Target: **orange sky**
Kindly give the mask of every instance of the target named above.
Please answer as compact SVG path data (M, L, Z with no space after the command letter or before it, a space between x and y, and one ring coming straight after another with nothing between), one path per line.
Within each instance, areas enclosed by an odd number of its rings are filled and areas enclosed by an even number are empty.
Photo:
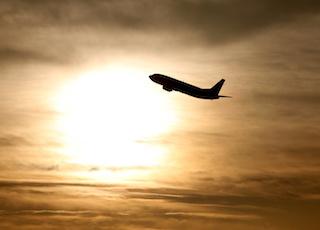
M312 0L283 3L276 1L231 0L135 1L47 1L4 0L0 4L0 229L51 229L63 228L74 229L176 229L317 229L320 195L319 98L319 21L320 3ZM232 95L232 99L201 100L175 92L166 92L147 77L154 73L162 73L201 87L211 87L222 78L226 79L221 94Z

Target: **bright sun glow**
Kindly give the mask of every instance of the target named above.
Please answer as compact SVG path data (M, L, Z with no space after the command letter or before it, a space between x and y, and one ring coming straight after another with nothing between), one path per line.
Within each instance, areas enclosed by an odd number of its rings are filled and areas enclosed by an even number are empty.
M69 157L72 162L83 164L90 164L101 165L111 167L137 167L144 166L146 167L158 165L164 156L166 150L155 143L151 144L151 140L164 133L170 130L175 121L175 114L170 102L164 94L162 94L148 78L149 73L126 67L117 66L113 66L102 70L87 73L79 77L68 84L60 91L56 99L55 104L57 110L60 114L57 125L59 131L63 136L65 146L63 152Z

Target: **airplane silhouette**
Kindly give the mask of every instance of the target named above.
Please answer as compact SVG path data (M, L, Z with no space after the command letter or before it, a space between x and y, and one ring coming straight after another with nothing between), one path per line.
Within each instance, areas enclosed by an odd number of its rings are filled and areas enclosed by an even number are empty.
M173 90L190 95L191 96L203 99L218 99L221 97L226 97L230 98L232 96L227 96L219 95L219 91L220 91L225 81L226 80L222 79L211 88L207 89L200 88L184 82L161 74L153 74L149 76L151 80L163 86L163 89L167 91L171 91Z

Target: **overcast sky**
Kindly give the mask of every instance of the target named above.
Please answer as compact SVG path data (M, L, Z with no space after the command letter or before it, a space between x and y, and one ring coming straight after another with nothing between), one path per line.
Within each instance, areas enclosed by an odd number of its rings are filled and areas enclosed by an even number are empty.
M315 0L276 1L272 0L197 0L162 1L42 0L1 0L0 5L0 227L12 230L21 226L25 229L65 228L72 229L214 229L317 229L320 210L320 105L320 65L320 2ZM62 86L77 79L82 73L120 64L148 73L139 77L140 81L150 81L147 76L153 73L163 73L202 87L210 87L223 77L226 81L221 94L231 95L232 99L204 101L174 92L168 93L150 82L151 89L171 103L177 119L173 129L156 137L134 140L145 145L161 146L167 153L165 161L154 167L140 165L120 166L70 163L59 151L64 145L63 135L55 129L56 120L62 115L52 104L53 99ZM110 100L129 108L127 116L118 115L131 123L137 123L133 97L138 88L123 99L101 98L100 105L111 106ZM112 178L132 171L141 176L122 181ZM110 175L99 181L95 176L80 176L89 174ZM125 122L117 121L121 132ZM105 87L118 87L121 93L122 85L111 85ZM160 111L159 117L164 117L168 111ZM110 74L107 78L116 78Z

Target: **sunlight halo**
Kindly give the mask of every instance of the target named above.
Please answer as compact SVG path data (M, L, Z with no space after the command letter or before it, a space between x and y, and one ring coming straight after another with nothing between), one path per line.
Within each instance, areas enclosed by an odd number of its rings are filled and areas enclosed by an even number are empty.
M161 135L170 131L175 122L176 118L172 103L168 99L165 94L150 81L147 75L151 74L138 69L116 65L112 65L106 68L85 73L68 82L60 89L54 102L55 109L59 114L56 126L64 141L63 153L73 162L84 164L91 164L115 167L150 166L159 165L165 153L165 149L161 146L152 141Z

